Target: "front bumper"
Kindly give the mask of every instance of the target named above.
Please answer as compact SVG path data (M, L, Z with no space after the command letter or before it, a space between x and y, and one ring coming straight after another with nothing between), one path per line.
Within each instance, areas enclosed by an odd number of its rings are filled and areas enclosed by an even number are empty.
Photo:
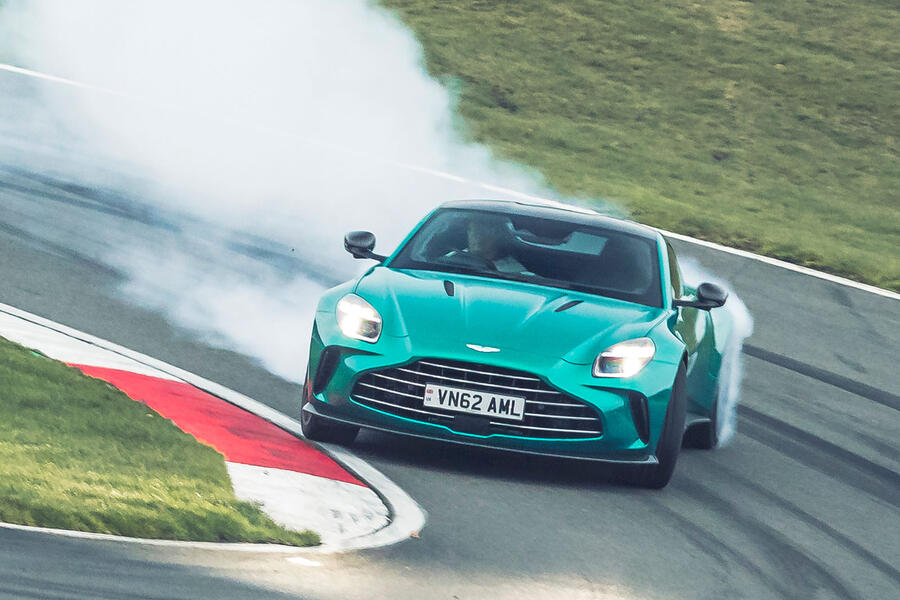
M668 405L676 365L669 369L664 365L649 366L636 377L625 380L595 379L590 374L590 366L578 365L529 353L507 349L491 355L475 352L461 344L459 349L438 348L419 343L413 348L409 339L383 336L375 345L349 340L327 324L327 319L318 319L311 338L309 371L311 383L303 409L324 419L362 427L429 439L532 454L619 463L656 464L654 449ZM453 424L443 425L403 417L354 401L350 395L358 379L365 373L429 358L461 361L535 373L550 386L595 408L602 422L602 435L585 439L554 439L497 434L481 435L454 430ZM629 402L637 394L645 399L648 415L643 439Z

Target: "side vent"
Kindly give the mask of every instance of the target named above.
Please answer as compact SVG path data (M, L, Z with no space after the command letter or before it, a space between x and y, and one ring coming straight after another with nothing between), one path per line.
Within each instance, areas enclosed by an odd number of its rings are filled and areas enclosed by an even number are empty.
M313 393L318 394L322 392L331 379L339 363L342 353L341 348L332 346L325 349L322 353L315 376L313 380Z
M631 392L629 395L629 402L631 414L639 437L646 444L649 439L649 415L647 401L646 397L639 393Z

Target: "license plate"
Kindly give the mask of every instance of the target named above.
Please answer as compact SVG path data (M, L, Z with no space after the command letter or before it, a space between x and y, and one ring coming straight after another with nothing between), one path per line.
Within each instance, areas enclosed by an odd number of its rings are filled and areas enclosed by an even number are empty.
M460 412L520 421L524 419L525 398L437 385L427 383L424 395L424 406Z

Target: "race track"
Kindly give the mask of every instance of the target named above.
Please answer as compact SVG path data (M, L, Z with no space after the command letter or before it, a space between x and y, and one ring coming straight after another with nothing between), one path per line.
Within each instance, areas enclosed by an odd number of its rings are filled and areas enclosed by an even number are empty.
M739 257L680 243L677 250L696 257L706 269L729 280L754 315L755 331L745 347L745 380L737 435L730 445L712 452L685 450L671 485L660 493L622 486L598 466L468 449L366 431L352 449L404 488L430 515L422 536L386 549L317 558L318 568L290 563L282 557L124 546L0 529L0 598L486 598L887 598L900 596L900 374L895 363L900 350L900 302ZM254 359L210 345L192 331L172 325L162 314L135 305L120 291L124 276L103 257L126 239L149 240L175 235L164 215L148 213L137 197L80 187L36 169L0 163L0 301L150 355L220 383L298 417L297 386L270 374ZM246 254L262 264L329 283L327 268L262 246ZM8 157L13 141L0 137ZM448 183L447 195L466 194Z

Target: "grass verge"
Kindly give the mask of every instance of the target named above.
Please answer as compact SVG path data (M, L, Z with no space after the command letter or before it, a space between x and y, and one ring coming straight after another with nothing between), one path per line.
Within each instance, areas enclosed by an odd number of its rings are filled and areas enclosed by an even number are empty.
M20 524L148 538L207 541L279 543L302 546L319 544L319 536L312 532L293 532L276 525L254 505L235 499L222 455L183 432L144 405L134 401L108 384L0 338L0 521Z
M877 0L817 2L667 0L658 2L575 0L457 0L379 0L413 29L425 49L428 70L458 92L459 112L470 135L502 156L539 169L557 191L579 197L612 199L641 222L809 266L900 291L900 57L900 14L896 2Z

